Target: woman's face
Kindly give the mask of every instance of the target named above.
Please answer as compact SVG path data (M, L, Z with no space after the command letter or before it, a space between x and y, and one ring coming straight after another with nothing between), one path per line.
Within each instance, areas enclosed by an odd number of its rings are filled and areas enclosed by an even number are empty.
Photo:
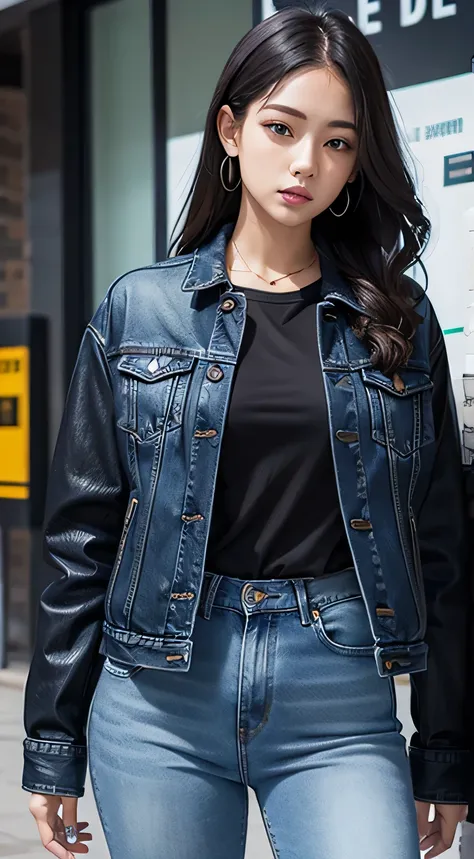
M324 68L307 70L290 75L282 81L270 96L251 104L244 121L236 126L229 106L221 108L218 120L220 138L228 155L239 157L242 191L276 221L289 226L297 226L310 221L334 202L347 182L353 181L356 175L357 145L354 108L349 88L333 71ZM284 195L285 189L297 187L306 194L307 198Z

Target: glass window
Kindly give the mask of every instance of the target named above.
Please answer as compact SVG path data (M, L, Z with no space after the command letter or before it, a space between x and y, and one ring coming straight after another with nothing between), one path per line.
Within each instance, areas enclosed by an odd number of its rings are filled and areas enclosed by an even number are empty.
M91 166L93 285L94 308L101 301L110 283L124 271L154 262L155 233L154 214L154 163L150 9L149 0L117 0L92 8L89 14L90 40Z
M207 112L218 78L232 50L240 39L252 26L252 0L170 0L167 9L167 123L168 145L167 149L168 195L168 233L171 233L184 202L196 163Z

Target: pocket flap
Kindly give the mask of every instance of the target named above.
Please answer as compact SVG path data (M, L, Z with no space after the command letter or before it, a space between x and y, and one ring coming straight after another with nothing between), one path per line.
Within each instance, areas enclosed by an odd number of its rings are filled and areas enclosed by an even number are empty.
M128 354L123 356L119 361L117 367L120 372L138 379L145 382L154 382L173 375L189 372L192 368L195 359L193 357L144 354Z
M400 398L404 398L422 391L426 391L433 388L433 383L430 377L426 372L403 368L396 374L403 384L403 390L399 380L396 387L394 379L386 376L379 370L371 369L362 369L362 376L366 385L375 387L383 390L392 395Z

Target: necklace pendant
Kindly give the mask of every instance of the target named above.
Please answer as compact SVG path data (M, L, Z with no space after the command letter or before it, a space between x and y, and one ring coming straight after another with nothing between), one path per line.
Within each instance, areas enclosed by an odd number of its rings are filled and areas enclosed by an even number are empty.
M270 281L270 285L273 286L277 285L276 284L276 282L277 281L274 280Z

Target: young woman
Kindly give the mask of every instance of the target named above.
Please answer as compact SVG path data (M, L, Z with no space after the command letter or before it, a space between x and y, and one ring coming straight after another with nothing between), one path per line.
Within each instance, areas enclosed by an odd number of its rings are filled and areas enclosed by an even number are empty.
M46 533L48 559L63 575L42 594L37 641L26 692L25 788L45 846L60 859L87 852L87 823L77 823L77 797L83 796L87 745L95 797L112 859L241 859L245 851L248 785L256 792L275 858L418 859L420 847L437 857L451 844L458 821L464 817L469 773L464 677L468 612L459 436L442 333L425 292L404 274L424 249L430 229L405 164L378 62L367 40L343 13L286 10L263 22L242 39L225 67L210 107L200 160L176 257L123 276L113 285L86 331L68 397L50 480ZM411 674L415 731L410 747L411 771L395 710L394 675ZM428 823L430 803L436 804L436 818Z

